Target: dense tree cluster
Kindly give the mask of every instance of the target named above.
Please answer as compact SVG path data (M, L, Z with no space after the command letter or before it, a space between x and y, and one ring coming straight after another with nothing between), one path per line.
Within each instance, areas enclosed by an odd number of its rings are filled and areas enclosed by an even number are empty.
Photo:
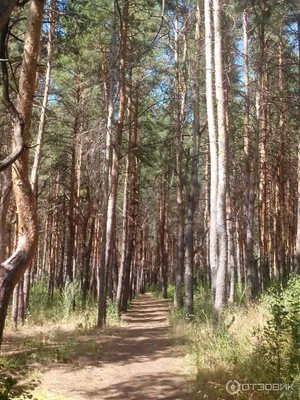
M216 314L228 301L233 302L236 288L244 288L252 300L268 288L273 279L285 284L289 275L300 269L300 178L299 120L300 116L300 42L299 5L297 1L255 0L196 0L192 1L116 0L77 1L73 0L31 0L27 2L0 2L0 49L2 101L0 131L2 147L1 155L0 254L0 336L2 336L9 301L13 297L13 320L25 318L31 286L36 280L47 279L50 299L55 288L62 288L67 281L79 280L85 304L89 297L98 298L98 326L105 326L106 300L109 296L115 302L118 312L126 311L129 300L145 289L146 285L156 285L166 298L168 283L175 285L174 308L185 307L187 315L193 315L193 285L205 285L212 289Z

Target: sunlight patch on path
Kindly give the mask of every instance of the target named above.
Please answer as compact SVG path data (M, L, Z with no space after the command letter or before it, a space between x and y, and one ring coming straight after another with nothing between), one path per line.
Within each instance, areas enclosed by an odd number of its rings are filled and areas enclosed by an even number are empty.
M97 355L90 360L86 359L77 365L51 365L44 375L42 381L43 388L51 393L65 396L73 399L90 400L107 400L111 399L126 400L183 400L188 399L188 393L184 392L186 377L182 374L183 366L183 355L173 348L170 330L167 320L167 314L171 307L169 301L156 299L147 294L134 301L130 310L123 318L127 322L125 327L106 331L109 335L100 343Z

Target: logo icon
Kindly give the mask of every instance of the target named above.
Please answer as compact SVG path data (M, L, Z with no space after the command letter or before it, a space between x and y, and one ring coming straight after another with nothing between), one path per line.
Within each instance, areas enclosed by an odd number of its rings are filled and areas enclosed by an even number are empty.
M230 395L234 395L239 393L241 389L241 387L240 383L236 380L229 380L226 384L226 390Z

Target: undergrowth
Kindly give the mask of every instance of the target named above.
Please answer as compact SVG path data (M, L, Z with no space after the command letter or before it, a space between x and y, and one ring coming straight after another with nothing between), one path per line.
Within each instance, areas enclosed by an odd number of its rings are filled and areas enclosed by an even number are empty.
M39 385L40 381L36 379L31 379L25 388L21 386L18 386L18 382L27 374L22 367L15 365L9 363L8 366L5 360L0 359L0 400L13 400L11 399L28 400L26 399L36 400L32 393L38 385Z
M66 282L61 291L55 289L52 295L49 297L48 288L48 284L46 280L37 283L31 288L30 294L29 309L27 315L27 319L26 323L29 325L39 325L41 326L48 322L66 322L75 319L87 329L96 325L97 311L97 304L96 300L90 297L87 300L85 306L81 295L80 282L76 280L72 282ZM115 312L113 303L109 300L107 311L107 324L111 325L119 322L119 319L116 312Z
M150 284L152 285L146 285L145 290L146 293L152 293L153 296L157 298L162 298L162 292L159 290L158 285ZM174 285L169 284L167 288L167 297L168 299L172 300L174 299L174 295L175 287Z
M51 298L48 293L48 285L46 281L35 283L30 293L30 300L28 314L20 335L11 326L9 316L5 335L9 335L13 343L13 351L4 356L0 357L0 400L6 400L17 399L21 400L34 399L43 400L48 398L45 393L35 390L40 381L32 370L32 365L40 365L52 363L70 363L80 359L96 359L99 353L101 337L96 327L97 323L97 302L89 297L84 308L80 292L79 281L67 282L61 291L55 290ZM121 321L116 311L116 307L112 301L108 299L107 306L107 327L120 325Z
M269 400L281 399L292 400L300 399L300 276L290 278L286 288L275 286L256 304L247 304L245 294L238 290L236 302L225 309L221 317L222 323L217 326L213 325L213 310L210 292L200 287L195 294L195 307L192 322L186 316L183 310L173 311L168 318L175 329L185 330L187 336L186 349L190 363L197 369L195 399L234 399ZM239 392L232 394L234 389L239 382Z

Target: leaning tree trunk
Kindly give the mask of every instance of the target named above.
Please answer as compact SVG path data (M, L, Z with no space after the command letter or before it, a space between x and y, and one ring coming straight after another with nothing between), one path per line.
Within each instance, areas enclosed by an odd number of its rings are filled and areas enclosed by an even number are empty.
M13 191L15 198L18 216L18 242L17 247L12 256L0 265L0 344L2 340L8 305L15 285L19 282L29 265L36 251L38 240L38 227L35 200L28 177L28 166L29 150L28 146L23 152L21 156L15 163L12 170ZM18 96L16 109L9 99L7 72L5 61L2 61L2 68L3 74L6 79L7 86L3 90L5 103L14 118L13 144L13 148L20 146L28 145L30 141L30 133L34 92L41 31L44 7L44 1L38 0L31 0L30 4L28 22L26 36L24 46L24 52L20 75ZM5 79L3 81L5 86Z
M38 173L41 159L42 155L42 151L44 139L45 128L46 124L46 115L50 85L51 73L51 63L53 43L54 33L55 12L56 0L51 0L50 4L49 19L48 40L47 47L46 70L45 76L44 95L42 106L38 131L37 140L37 145L35 151L33 164L30 177L32 189L36 199L36 202L38 202L38 198L37 194L38 188ZM30 283L31 272L32 266L26 272L24 278L24 285L23 289L24 293L24 317L27 311L29 303L29 296L31 281ZM38 73L36 79L38 82L38 78Z

